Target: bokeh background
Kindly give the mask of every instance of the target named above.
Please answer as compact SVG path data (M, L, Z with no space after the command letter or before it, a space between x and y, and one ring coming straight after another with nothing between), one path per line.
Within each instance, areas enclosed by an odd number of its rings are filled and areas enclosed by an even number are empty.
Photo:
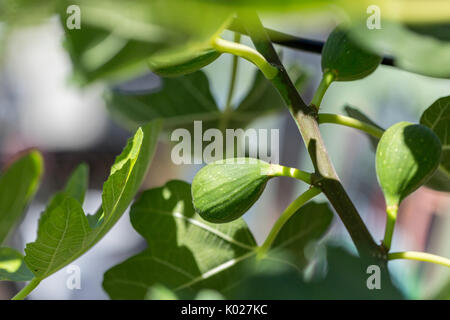
M49 19L44 23L16 30L3 45L5 49L0 72L0 162L2 168L21 152L29 148L37 148L43 152L45 160L45 175L40 189L19 228L10 240L11 246L20 249L35 239L38 218L50 196L62 187L70 172L81 162L87 162L90 168L90 187L85 204L85 212L94 212L101 203L101 188L108 175L109 168L131 134L112 119L105 106L103 98L105 85L100 83L86 87L80 87L70 82L72 67L70 59L62 44L63 30L57 19ZM401 120L417 122L422 112L437 99L449 94L450 80L436 79L407 72L388 66L380 66L373 74L360 81L334 83L325 96L322 107L324 112L342 113L345 105L356 106L385 128ZM385 222L384 199L376 179L374 153L366 136L355 130L331 125L323 125L322 130L329 152L343 183L375 238L381 242ZM70 290L66 288L67 267L45 280L30 296L31 299L108 299L101 285L106 270L145 248L145 242L131 227L127 213L104 239L85 255L73 263L81 268L82 276L81 290ZM424 251L450 257L450 196L421 187L402 204L392 249ZM390 265L394 280L408 298L434 298L439 292L450 291L450 270L443 267L409 261L392 261ZM270 183L259 201L244 217L258 240L262 242L280 213L306 187L290 179L281 179ZM280 163L305 170L313 170L295 124L286 110L275 115L259 119L251 124L251 128L276 128L280 130ZM174 178L190 181L202 165L175 166L170 159L171 145L162 138L143 188L159 186ZM324 40L337 23L334 19L304 20L286 15L282 17L265 17L266 26L310 39ZM299 65L308 78L302 89L304 100L310 101L321 76L320 55L276 47L282 51L285 65ZM204 69L209 78L212 92L221 106L225 104L231 70L231 56L224 55ZM239 59L237 90L233 103L238 103L249 89L256 71L254 65ZM134 90L158 90L161 80L149 72L118 86ZM336 218L327 238L355 250L341 222ZM10 298L19 288L20 284L1 282L0 287L0 299ZM232 33L227 31L223 37L231 39ZM252 45L247 37L243 37L243 42Z

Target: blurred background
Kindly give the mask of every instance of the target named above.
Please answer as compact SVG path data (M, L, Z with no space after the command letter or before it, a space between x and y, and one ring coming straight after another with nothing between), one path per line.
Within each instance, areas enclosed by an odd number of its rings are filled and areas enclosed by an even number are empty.
M100 83L84 87L71 83L72 63L62 44L63 30L58 19L50 19L42 24L15 30L3 45L5 49L0 74L0 157L1 169L9 163L21 152L30 148L38 148L45 156L45 175L39 191L19 228L10 240L10 245L19 250L36 238L37 221L51 195L62 188L71 171L82 161L90 166L90 186L85 205L85 211L93 214L101 203L101 189L115 156L119 154L131 132L123 128L111 118L103 100L105 85ZM431 78L411 73L387 66L380 66L373 74L360 81L334 83L328 91L321 107L325 113L342 113L346 105L358 107L384 128L403 120L417 123L422 112L437 99L449 94L450 80ZM381 241L385 222L384 199L375 176L375 156L367 137L356 130L324 124L322 130L327 147L343 183L377 241ZM30 299L108 299L101 285L106 270L143 249L146 243L131 227L127 213L104 239L85 255L73 263L81 268L81 290L70 290L66 288L67 268L61 270L46 280L30 295ZM450 257L450 195L421 188L404 201L400 209L398 227L395 234L392 249L424 251ZM435 297L450 284L450 271L446 268L430 264L407 261L392 261L390 265L394 280L406 296L414 299ZM288 204L304 190L304 186L288 178L270 182L257 204L244 216L258 242L262 242L276 219ZM276 128L280 130L280 163L305 170L313 170L296 125L286 110L277 114L262 118L250 124L252 128ZM172 179L183 179L190 182L202 165L174 165L170 159L171 144L162 138L143 189L159 186ZM267 17L263 20L266 26L308 39L324 40L337 23L331 19L324 19L319 22L303 21L296 16ZM309 103L320 80L320 55L276 47L282 51L285 65L299 65L308 78L302 89L303 98ZM219 106L224 106L231 73L231 55L222 55L219 59L204 69L209 79L212 92ZM250 88L256 69L249 62L239 59L238 82L233 104L237 104ZM156 91L162 83L158 76L148 72L135 79L116 85L120 88L143 91ZM336 218L327 238L355 250L341 222ZM0 282L0 299L10 298L19 288L20 284ZM224 37L232 40L232 32L226 32ZM247 37L243 37L242 42L252 45Z

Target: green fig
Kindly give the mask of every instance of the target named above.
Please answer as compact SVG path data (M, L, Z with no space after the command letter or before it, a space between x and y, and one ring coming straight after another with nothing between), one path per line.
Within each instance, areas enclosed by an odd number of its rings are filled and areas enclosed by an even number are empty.
M165 77L174 77L192 73L202 68L216 60L221 54L217 51L213 49L207 49L191 53L189 52L180 56L173 57L169 55L162 58L152 57L154 58L149 59L149 66L152 71L158 75Z
M259 198L265 187L267 182L270 178L281 174L283 170L282 166L265 162L260 160L248 158L236 158L217 161L207 165L198 172L192 183L192 190L193 204L195 209L204 220L215 223L223 223L230 222L242 216Z
M348 81L361 79L372 73L378 66L381 62L382 58L361 48L350 39L347 32L337 27L329 36L322 50L322 69L324 74L328 73L333 75L335 81Z
M379 183L383 191L386 200L387 210L395 215L399 204L403 199L417 189L429 179L438 167L440 161L442 148L440 140L432 130L425 126L418 124L413 124L406 122L399 122L384 132L378 144L376 152L376 170Z

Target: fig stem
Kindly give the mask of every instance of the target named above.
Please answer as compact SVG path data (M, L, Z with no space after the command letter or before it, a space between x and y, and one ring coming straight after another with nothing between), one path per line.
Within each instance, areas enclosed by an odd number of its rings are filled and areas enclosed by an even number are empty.
M240 12L238 18L252 40L255 47L273 66L277 66L279 70L278 74L271 81L280 94L297 125L314 166L317 175L321 176L320 187L336 211L350 235L360 255L381 264L386 265L386 260L382 255L385 251L376 243L342 184L330 159L317 122L317 110L305 103L286 71L256 12Z
M297 168L293 168L280 165L276 165L275 173L271 176L278 177L288 177L300 180L308 184L312 184L311 179L311 173L306 172L298 169Z
M387 216L385 231L385 233L383 241L383 245L387 252L390 250L392 240L397 216L398 206L396 205L394 206L388 206L386 210Z
M11 300L23 300L40 284L41 280L37 278L33 278L27 285L14 296Z
M257 255L258 259L262 259L267 253L276 237L286 222L307 202L322 192L318 187L312 187L302 194L290 204L280 216L273 226L269 234L264 242L261 246L257 248Z
M278 68L272 65L257 51L245 45L226 40L218 37L212 41L213 48L220 52L225 53L229 53L243 58L251 62L257 66L268 80L273 79L278 73Z
M374 137L380 139L384 131L370 124L351 117L346 116L342 115L325 113L320 113L318 116L318 120L319 124L332 123L353 128L360 130Z
M311 102L311 107L312 105L315 109L319 110L321 103L326 92L329 87L334 80L335 78L335 74L329 71L325 71L327 72L324 72L321 80L319 86L316 91Z
M436 255L423 252L407 251L405 252L401 252L389 253L388 256L388 260L402 259L406 259L420 261L433 263L442 265L450 268L450 259Z

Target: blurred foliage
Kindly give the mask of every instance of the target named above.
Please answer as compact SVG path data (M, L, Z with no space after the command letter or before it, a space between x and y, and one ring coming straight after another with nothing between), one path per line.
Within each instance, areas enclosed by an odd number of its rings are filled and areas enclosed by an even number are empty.
M156 91L145 93L129 93L119 90L114 90L106 94L107 106L114 118L126 128L133 129L146 122L156 118L161 118L165 120L165 128L169 130L177 128L186 128L192 132L194 120L201 120L203 130L210 128L228 129L245 128L253 121L260 117L282 110L284 104L279 94L267 79L258 70L255 74L251 88L239 104L226 112L221 111L210 90L209 80L201 70L191 74L173 78L164 78L162 87ZM304 90L308 74L300 67L293 65L289 70L299 90Z
M444 78L450 78L450 42L436 38L425 33L418 33L399 23L382 21L382 28L370 30L363 24L357 24L351 28L351 33L355 40L368 49L379 54L390 54L394 59L395 65L403 69L420 74Z

